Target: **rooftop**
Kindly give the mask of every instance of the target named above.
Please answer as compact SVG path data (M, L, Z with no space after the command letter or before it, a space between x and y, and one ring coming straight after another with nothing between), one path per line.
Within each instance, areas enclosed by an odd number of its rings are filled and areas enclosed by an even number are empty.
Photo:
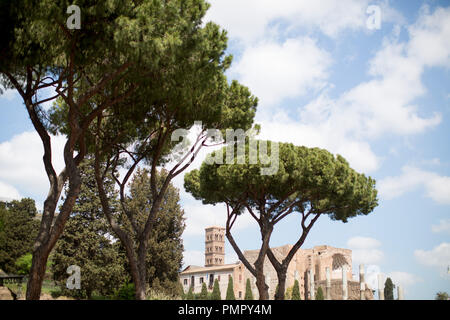
M225 270L229 270L234 268L240 264L240 262L230 264L226 264L218 266L205 267L192 265L187 266L180 274L180 275L187 274L203 272L216 271Z

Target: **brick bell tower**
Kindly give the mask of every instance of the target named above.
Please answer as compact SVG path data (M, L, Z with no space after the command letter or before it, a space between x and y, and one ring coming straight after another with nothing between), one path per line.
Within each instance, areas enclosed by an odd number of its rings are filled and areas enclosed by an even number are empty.
M225 228L216 226L212 226L205 229L205 267L224 265L225 259Z

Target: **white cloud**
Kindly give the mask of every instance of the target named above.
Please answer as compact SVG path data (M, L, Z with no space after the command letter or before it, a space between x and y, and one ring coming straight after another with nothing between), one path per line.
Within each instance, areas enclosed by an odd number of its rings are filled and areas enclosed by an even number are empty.
M288 25L284 31L288 31L301 29L309 31L318 30L330 37L335 37L345 30L367 30L366 23L368 17L366 11L371 0L343 0L339 1L329 0L314 1L304 0L248 0L244 1L234 0L211 0L212 5L206 16L206 21L214 21L230 32L230 37L246 42L254 41L274 32L279 33L282 24ZM394 21L401 23L403 19L400 14L388 5L387 1L380 2L383 22Z
M11 138L11 140L0 143L0 182L11 186L24 196L30 196L39 201L47 195L49 183L42 160L43 152L43 148L42 143L37 133L33 132L24 132ZM63 150L66 139L62 136L52 137L52 154L54 166L58 173L64 166L63 155Z
M376 248L381 246L381 242L376 239L368 237L364 237L358 236L357 237L353 237L348 240L347 242L347 246L351 248L358 249L371 249Z
M257 121L261 126L261 133L259 138L282 142L288 142L297 145L303 145L309 147L318 147L326 149L335 154L340 154L346 158L354 169L360 171L367 173L375 171L380 165L381 160L372 150L368 142L345 135L335 129L335 125L330 126L326 125L310 125L307 116L300 122L294 120L288 117L285 112L280 111L272 116L267 116Z
M393 281L394 285L398 286L407 287L423 281L423 279L413 274L401 271L393 271L388 274L387 277L391 278L392 282Z
M450 219L444 219L440 220L438 225L432 225L432 227L431 228L433 233L446 233L450 234Z
M260 99L261 105L272 105L280 102L285 98L292 98L301 96L309 89L319 89L323 87L328 76L327 70L331 62L331 58L327 52L319 48L314 40L308 37L294 39L287 39L284 43L280 44L273 42L260 42L255 45L246 48L243 53L242 57L237 63L233 65L231 72L237 75L242 83L250 87L253 93Z
M398 293L398 288L400 285L403 289L404 298L408 299L406 298L410 295L409 294L415 289L411 287L418 283L424 282L422 278L416 275L407 272L401 271L392 271L386 275L386 279L388 276L393 282L396 288L394 290L394 295L397 299Z
M5 99L9 101L10 101L17 97L20 97L18 92L16 90L12 89L6 89L2 88L3 93L1 94L0 95L0 99Z
M450 12L450 8L438 8L433 14L429 14L429 8L426 6L422 9L423 13L415 24L409 28L409 32L412 38L409 44L409 50L411 53L412 58L419 60L422 63L427 66L443 66L449 68L450 66L450 47L448 41L450 37L450 21L449 16Z
M188 250L183 253L183 268L184 268L190 265L203 266L205 261L204 252L196 250Z
M223 204L217 204L216 206L208 205L204 205L199 201L189 201L188 203L184 203L183 208L185 212L186 224L186 228L184 232L184 236L203 235L206 227L215 225L225 227L226 221L226 206ZM240 216L233 227L233 232L242 230L256 223L251 216L251 215L246 212Z
M368 265L366 271L365 280L366 282L372 290L379 290L379 275L381 275L381 282L383 285L388 277L392 280L395 286L402 286L404 294L406 297L409 291L410 293L410 287L420 282L423 282L423 279L416 275L407 272L401 271L394 271L387 273L389 274L382 273L380 268L376 265ZM394 296L398 295L397 294L397 290L395 290Z
M433 172L423 170L409 166L404 166L402 169L402 173L400 176L392 177L387 177L379 181L378 188L380 197L386 199L392 199L400 196L408 192L412 191L421 186L425 189L425 195L440 204L450 204L450 177L446 176L441 176Z
M365 281L372 290L378 290L378 275L381 274L381 270L379 266L377 265L367 265L367 267L365 271Z
M203 266L204 266L205 260L205 255L204 251L196 250L186 250L183 254L183 265L182 269L190 265ZM225 264L229 264L237 262L239 260L232 248L231 249L226 251L225 256Z
M406 42L398 42L397 36L394 32L392 39L385 39L382 49L378 51L370 63L369 74L372 78L368 81L362 83L349 90L336 99L330 99L325 92L314 101L304 108L302 112L302 119L309 119L312 126L317 127L321 130L331 128L342 135L365 138L375 138L388 133L407 135L420 133L439 124L443 118L440 114L434 113L428 116L421 116L418 108L413 101L424 94L426 90L422 83L421 78L426 67L450 66L450 45L438 45L429 51L427 45L426 37L431 37L438 43L446 43L450 35L450 8L437 10L434 14L420 17L418 22L409 28L410 39ZM432 20L434 24L428 23L422 23L423 20Z
M428 251L424 250L415 250L414 255L418 262L426 266L432 267L436 267L442 270L446 271L448 266L450 266L450 243L445 243L445 242Z
M427 190L426 195L431 198L435 201L442 204L450 204L450 177L446 176L440 176L434 173L430 173L429 180L425 184Z
M369 75L370 79L354 87L335 98L330 97L326 89L319 96L305 106L299 109L298 121L276 108L272 113L259 114L263 138L274 140L324 148L344 156L355 169L368 173L379 168L382 159L376 156L371 147L369 141L391 134L400 135L411 135L421 133L441 123L443 117L437 113L423 111L414 103L416 99L425 94L426 90L421 80L424 70L428 67L447 67L450 63L450 49L448 45L450 17L450 8L437 10L433 13L424 12L415 24L408 28L410 37L408 41L398 42L398 29L394 30L391 38L385 39L383 46L370 62ZM445 189L439 188L447 184L447 179L434 176L433 182L428 183L428 189L436 191L432 197L445 202L449 188ZM437 44L428 51L426 38L430 36ZM258 81L263 82L262 76ZM265 78L270 79L268 73Z
M225 263L228 264L234 263L238 261L239 261L239 259L237 255L234 251L234 250L231 246L226 246L225 259Z
M0 181L0 200L10 201L11 200L18 200L21 198L20 194L17 190L16 188Z
M199 235L203 235L205 228L211 226L216 225L221 226L225 226L226 214L226 209L224 205L218 205L214 206L210 205L204 205L199 201L195 201L183 205L186 221L186 228L184 232L185 236Z
M450 47L439 46L436 50L436 56L441 58L432 59L417 53L419 49L413 44L421 40L423 34L431 33L441 41L447 39L447 25L444 19L450 20L450 9L445 11L437 11L431 17L436 19L433 25L419 22L428 19L422 17L410 30L410 42L398 43L395 31L392 39L387 39L383 47L370 62L370 74L373 78L356 86L335 99L329 97L326 90L307 105L299 109L299 120L277 109L270 112L259 112L258 121L262 126L261 138L304 145L321 147L344 156L355 169L368 173L375 170L380 166L381 160L372 150L368 140L388 134L408 135L420 133L439 124L442 116L436 113L426 117L421 116L417 107L412 101L426 92L421 82L421 77L426 66L444 66ZM298 78L288 76L284 78L279 76L276 68L266 67L258 59L255 53L249 54L253 49L248 49L236 67L240 74L241 81L246 81L250 88L265 101L275 102L296 94L301 96L301 90L295 91L301 83L317 88L325 84L327 69L319 64L308 63L313 67L310 74L323 75L310 83ZM272 84L271 79L280 79L280 87ZM291 70L296 70L297 63L287 63L292 66ZM280 60L287 62L291 60L286 57ZM240 63L245 60L248 65ZM260 57L265 53L259 53ZM326 52L322 56L327 57Z
M400 196L407 192L414 190L417 186L423 184L426 180L427 174L420 170L416 168L408 166L404 166L402 169L402 173L400 176L392 177L387 177L381 180L377 183L378 187L379 194L381 198L389 200Z
M183 262L183 268L189 265L193 265L202 266L204 265L204 251L198 250L186 250L183 254L184 257ZM225 237L225 263L230 264L239 261L238 257L231 246ZM202 244L203 249L205 248L201 239L195 241L200 241L199 244Z
M425 165L432 166L436 166L441 165L441 162L439 158L431 158L433 159L423 160L421 163Z
M382 261L384 257L384 253L381 250L377 249L356 249L352 252L353 256L353 260L356 264L356 262L366 264L374 264L378 263Z
M439 8L432 14L425 12L420 16L416 23L408 28L409 36L409 42L399 42L396 34L390 39L386 39L383 47L370 62L369 74L375 78L359 85L347 92L337 101L337 105L342 105L340 109L353 109L360 120L361 128L358 128L358 134L364 134L368 136L378 136L383 133L392 132L398 134L410 134L419 133L440 123L442 118L438 113L424 118L419 115L418 107L412 102L427 91L420 80L426 67L450 67L450 47L447 42L450 35L450 8L445 9Z
M439 275L445 279L450 279L450 243L443 242L439 245L428 251L424 250L415 250L414 255L417 261L422 265L434 268L439 274Z
M384 257L384 253L378 248L381 246L381 242L374 238L357 236L351 238L347 241L347 245L352 251L352 259L354 264L363 264L374 265L380 263Z

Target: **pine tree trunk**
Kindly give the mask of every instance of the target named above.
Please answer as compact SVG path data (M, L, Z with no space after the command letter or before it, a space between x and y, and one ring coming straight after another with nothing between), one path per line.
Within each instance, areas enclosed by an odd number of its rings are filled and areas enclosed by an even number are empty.
M260 227L262 242L261 248L256 261L255 262L255 267L257 275L256 278L256 285L258 289L259 293L259 300L269 300L269 292L268 294L269 286L265 283L264 268L264 262L267 252L269 248L269 242L270 238L273 228L267 221L263 221L260 223Z
M145 256L142 262L141 257L137 256L133 248L130 238L126 237L122 237L121 240L126 250L126 253L130 267L130 271L131 275L135 288L135 300L146 300L146 289ZM118 233L122 236L124 234Z
M256 261L255 263L256 275L256 285L258 289L259 295L259 300L268 300L269 298L268 289L269 289L268 285L265 282L264 269L263 271L264 263L264 259L265 255L260 255Z
M25 99L27 110L34 127L39 135L44 147L44 152L43 161L45 169L50 185L49 192L44 203L44 210L37 238L36 238L33 250L32 264L28 282L26 297L30 300L37 300L40 298L41 288L45 272L48 257L56 242L62 233L66 222L71 212L80 191L81 185L81 180L80 173L77 167L84 157L85 153L83 146L76 158L73 157L75 145L79 143L83 145L82 141L78 141L81 133L78 125L69 111L69 121L71 132L65 145L64 150L64 155L65 169L57 176L52 163L52 157L51 138L38 116L35 109L30 96ZM69 190L63 204L58 216L55 216L56 209L64 184L68 180L69 184ZM31 76L30 69L29 71L29 77Z
M45 276L46 264L49 253L42 245L33 252L31 269L30 272L27 284L26 299L29 300L38 300L40 299L42 284Z
M136 280L135 287L136 290L135 295L136 300L145 300L146 298L146 289L147 285L146 276L146 259L147 249L145 244L145 240L142 239L140 240L144 242L141 242L138 249L138 257L137 262L138 276Z
M275 295L275 300L283 300L285 299L285 295L286 277L287 269L283 268L279 269L281 270L275 270L277 271L278 283L278 290Z
M258 272L258 276L256 279L256 285L258 289L259 295L259 300L268 300L269 298L268 290L269 288L265 283L265 279L264 275Z
M60 195L63 185L63 179L59 179L58 185L53 188L44 204L44 214L42 218L39 232L34 244L31 269L28 280L26 298L28 300L40 300L41 289L46 270L46 266L49 255L63 231L66 222L71 212L80 191L81 183L81 178L78 170L71 162L68 169L70 171L69 184L69 190L60 211L59 215L54 219L56 205Z
M137 280L135 280L135 299L138 300L144 300L146 299L146 295L145 293L146 289L146 285L145 281L142 281L142 279L140 275L139 275Z

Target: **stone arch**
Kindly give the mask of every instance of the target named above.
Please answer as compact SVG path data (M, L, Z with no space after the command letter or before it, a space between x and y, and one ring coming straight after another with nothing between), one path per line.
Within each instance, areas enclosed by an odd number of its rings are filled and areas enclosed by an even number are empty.
M332 270L336 270L340 269L344 266L350 265L349 264L347 260L344 256L344 255L340 253L335 253L337 254L333 254L332 259Z

